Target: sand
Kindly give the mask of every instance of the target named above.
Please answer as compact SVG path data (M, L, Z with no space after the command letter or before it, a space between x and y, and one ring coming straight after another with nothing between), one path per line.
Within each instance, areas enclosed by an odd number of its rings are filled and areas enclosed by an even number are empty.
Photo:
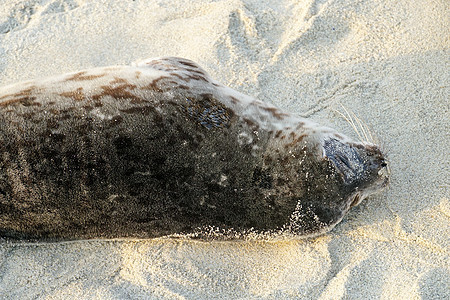
M87 241L45 244L13 244L0 241L0 299L450 299L450 231L449 172L450 116L449 112L450 54L450 2L425 0L373 1L326 0L246 1L209 1L3 0L0 6L0 85L92 67L130 63L137 60L158 56L181 56L198 62L215 78L235 89L335 128L357 139L357 135L349 124L335 111L341 104L355 113L367 125L383 146L390 161L392 176L390 188L366 200L352 211L331 233L312 239L279 241L207 242L167 240Z

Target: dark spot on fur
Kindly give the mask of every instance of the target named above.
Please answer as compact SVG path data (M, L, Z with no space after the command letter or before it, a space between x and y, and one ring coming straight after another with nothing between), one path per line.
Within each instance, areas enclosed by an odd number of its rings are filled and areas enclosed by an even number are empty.
M127 153L129 148L131 148L133 145L131 138L124 136L120 136L113 141L113 143L116 149L117 154L120 156L121 156Z
M58 152L58 151L49 147L43 147L40 149L40 153L44 159L51 161L54 161L54 158L57 158L59 153Z
M303 134L299 136L296 140L297 143L302 141L307 135L308 134Z
M284 119L284 117L288 116L288 114L281 111L274 107L267 107L263 106L260 108L270 113L276 118L280 120ZM259 102L258 100L258 104L260 104Z
M292 141L284 146L286 148L292 147L296 145L304 139L307 135L305 134L303 134L298 137L292 132L290 134L291 138L292 136Z
M254 131L257 131L259 129L259 125L255 122L249 119L245 118L243 119L244 121L249 127L250 128Z
M71 114L67 112L64 112L59 118L59 120L66 120L72 118Z
M80 87L73 91L61 93L59 95L64 97L68 97L71 98L76 101L81 101L85 99L84 92L83 94L83 89L84 88Z
M195 80L202 81L209 83L209 82L204 76L198 75L192 74L194 75L189 74L187 77L187 78Z
M80 135L85 136L91 132L93 131L92 120L92 118L88 117L86 117L83 123L77 126L76 129L77 131Z
M178 79L186 81L185 78L183 78L180 74L174 73L170 73L170 75L178 78Z
M24 97L16 98L15 98L1 102L0 101L0 106L5 106L16 104L22 104L22 105L27 107L30 106L41 106L41 103L37 102L33 102L37 99L36 98L35 96L22 96Z
M29 112L27 112L22 114L22 116L26 119L32 119L36 113L33 111Z
M110 124L111 126L115 126L119 124L123 121L123 117L119 115L116 116L115 116L110 120Z
M207 187L208 191L215 193L220 193L223 189L223 187L217 183L207 183Z
M231 118L234 116L234 112L230 109L225 106L213 97L212 94L203 94L198 97L193 97L185 98L186 101L182 104L182 109L188 116L194 120L199 124L208 129L224 127L229 127Z
M261 188L268 189L272 188L272 184L273 180L268 170L263 170L260 168L256 168L253 173L253 183L257 185Z
M207 100L213 100L214 98L212 94L210 93L204 93L199 95Z
M122 112L133 114L138 113L145 115L149 115L151 113L157 112L156 111L156 110L153 106L147 105L149 106L137 106L126 109L120 109L121 113Z
M52 140L60 144L64 141L65 137L65 135L64 134L56 133L52 133L50 136Z
M31 96L27 97L24 97L16 100L18 101L24 106L41 106L41 103L35 102L36 98L35 96Z
M287 185L288 181L284 178L282 177L278 177L276 180L276 185L279 186L283 186Z
M21 98L25 96L31 96L32 94L37 88L36 86L31 86L31 87L24 89L14 94L8 94L1 97L0 98L1 99L12 98ZM0 105L2 104L1 102ZM13 100L15 99L11 99Z
M192 62L182 60L178 60L178 61L180 64L194 68L197 68L197 66Z
M169 77L163 76L160 77L155 79L149 84L145 87L142 88L152 90L159 92L162 92L163 90L158 86L158 82L165 79L169 79L167 78Z
M91 75L84 75L88 72L87 71L83 71L74 74L66 79L68 81L84 81L91 80L105 76L107 74Z
M135 89L137 85L130 84L124 79L116 77L112 82L108 85L101 86L102 92L98 94L92 96L92 100L97 101L105 96L109 96L115 99L130 99L132 103L142 103L147 101L140 97L139 97L129 91Z
M359 149L365 149L365 147L364 146L360 144L350 143L349 145L353 147L355 147Z
M265 156L264 161L265 164L270 165L273 161L272 157L268 156Z
M192 73L194 73L199 75L206 76L206 74L198 69L186 68L186 70Z
M58 128L59 126L58 122L52 119L48 119L47 122L47 128L54 129Z
M128 80L127 80L123 78L117 77L115 76L113 81L110 82L111 85L120 84L131 85ZM132 87L135 88L135 87L136 86Z
M236 98L232 96L230 96L231 100L232 103L235 104L239 103L241 101Z
M296 130L298 130L302 128L304 125L305 127L305 123L303 122L299 122L297 126L296 125Z
M44 131L40 134L43 137L51 140L51 142L50 144L54 143L59 144L65 139L65 135L63 134L58 133L54 133L49 129L48 129Z

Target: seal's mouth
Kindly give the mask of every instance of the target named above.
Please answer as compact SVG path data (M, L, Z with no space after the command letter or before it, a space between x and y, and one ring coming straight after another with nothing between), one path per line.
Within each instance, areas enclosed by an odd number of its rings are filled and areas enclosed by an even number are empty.
M350 205L350 208L357 206L362 200L362 198L358 192L354 197Z

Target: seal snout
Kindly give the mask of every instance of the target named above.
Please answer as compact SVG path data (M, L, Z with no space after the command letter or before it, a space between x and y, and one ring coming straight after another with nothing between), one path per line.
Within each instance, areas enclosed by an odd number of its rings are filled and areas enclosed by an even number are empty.
M390 169L387 161L383 154L377 146L371 145L366 145L362 147L362 151L366 157L367 167L367 172L374 178L373 181L380 182L381 187L386 187L389 182Z

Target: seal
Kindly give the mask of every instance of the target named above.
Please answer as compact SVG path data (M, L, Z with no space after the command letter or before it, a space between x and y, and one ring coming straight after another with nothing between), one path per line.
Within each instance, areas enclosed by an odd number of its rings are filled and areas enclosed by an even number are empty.
M377 145L353 141L332 129L301 118L231 89L214 80L194 62L181 58L168 57L147 60L133 65L98 68L7 86L0 89L0 237L46 241L98 238L153 238L181 233L190 234L212 227L239 232L261 232L281 231L300 236L311 236L323 233L334 227L352 206L359 204L362 199L386 186L389 178L386 160Z

